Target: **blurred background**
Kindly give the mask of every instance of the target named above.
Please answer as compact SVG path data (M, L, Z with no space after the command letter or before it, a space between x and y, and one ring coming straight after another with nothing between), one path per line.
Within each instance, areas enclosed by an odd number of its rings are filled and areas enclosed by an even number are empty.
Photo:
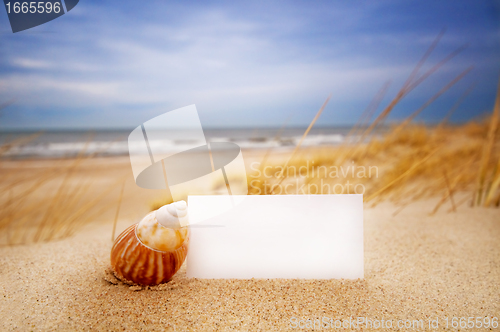
M500 2L495 0L475 1L387 1L367 2L325 1L260 1L106 2L82 0L71 12L45 24L13 35L6 12L0 9L0 187L2 243L12 244L55 239L73 234L79 227L93 221L110 222L122 217L133 222L147 210L165 203L161 192L136 188L129 163L126 139L132 129L157 115L195 103L208 140L234 141L242 147L247 167L250 194L267 193L265 181L276 184L295 183L288 174L279 174L268 180L251 171L269 166L341 166L378 167L378 177L343 176L324 179L344 186L347 179L364 185L366 202L393 199L398 211L415 199L434 196L440 198L429 207L430 213L445 204L454 212L461 204L497 206L499 181L498 110L495 106L500 68ZM315 183L321 179L305 177L294 185Z

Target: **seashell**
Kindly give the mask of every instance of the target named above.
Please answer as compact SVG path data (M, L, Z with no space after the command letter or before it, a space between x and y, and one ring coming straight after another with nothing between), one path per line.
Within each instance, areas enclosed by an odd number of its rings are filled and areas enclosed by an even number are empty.
M166 282L178 271L186 258L189 240L189 234L187 206L183 200L162 207L146 215L140 222L129 227L117 237L111 251L111 267L118 278L127 283L135 283L141 285L154 285Z

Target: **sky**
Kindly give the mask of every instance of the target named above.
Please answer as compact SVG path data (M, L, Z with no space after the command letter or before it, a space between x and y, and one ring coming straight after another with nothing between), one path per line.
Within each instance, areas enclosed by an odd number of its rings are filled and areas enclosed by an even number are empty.
M318 126L343 126L355 123L386 82L390 84L377 112L389 103L438 34L446 28L444 35L420 72L422 74L458 48L468 46L407 95L391 114L390 120L401 120L417 109L449 82L469 67L474 67L466 76L421 113L417 120L429 122L438 122L467 91L471 90L450 119L459 122L477 118L492 110L500 75L500 1L450 1L411 1L389 0L365 1L102 1L80 0L79 4L67 14L37 27L13 34L5 10L0 8L0 103L13 102L0 111L0 129L36 129L40 128L75 129L132 128L162 113L195 103L202 123L206 127L278 127L287 122L289 126L307 126L330 93L331 99L317 123Z

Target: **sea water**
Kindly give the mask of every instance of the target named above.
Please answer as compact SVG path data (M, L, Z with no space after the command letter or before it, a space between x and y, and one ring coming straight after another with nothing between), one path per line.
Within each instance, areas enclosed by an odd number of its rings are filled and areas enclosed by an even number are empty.
M17 158L50 158L73 157L79 154L97 154L101 156L110 156L129 155L128 136L133 129L122 129L118 130L100 130L96 131L84 130L18 131L0 131L0 147L6 147L6 143L9 148L4 150L2 157ZM292 149L298 144L306 128L295 127L286 129L274 128L224 128L220 129L210 128L204 130L206 141L211 142L221 142L225 141L237 143L242 149L266 149L270 148L283 150ZM351 128L345 127L318 127L312 129L302 143L302 147L337 145L346 141L357 141L360 137L355 135L347 136ZM160 147L166 152L184 151L183 145L194 142L187 142L171 140L149 141L151 145ZM204 141L194 143L204 145Z

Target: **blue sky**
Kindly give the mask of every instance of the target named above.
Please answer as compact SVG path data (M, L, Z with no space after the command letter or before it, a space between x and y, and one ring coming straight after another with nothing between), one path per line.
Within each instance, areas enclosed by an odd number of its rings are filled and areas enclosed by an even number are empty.
M448 82L469 66L474 66L474 70L422 113L418 119L431 122L440 120L471 85L476 85L453 116L453 121L464 121L489 111L493 106L500 70L500 1L248 1L81 1L71 12L43 25L15 34L11 32L5 9L0 9L0 102L16 100L0 114L0 128L86 128L133 127L161 113L195 103L203 125L213 127L232 127L279 126L292 115L290 125L307 125L329 94L332 98L317 125L346 125L354 123L385 82L392 81L382 106L389 102L438 33L446 27L446 33L422 70L428 69L458 47L468 43L467 48L416 89L394 110L391 119L402 119L416 109Z

